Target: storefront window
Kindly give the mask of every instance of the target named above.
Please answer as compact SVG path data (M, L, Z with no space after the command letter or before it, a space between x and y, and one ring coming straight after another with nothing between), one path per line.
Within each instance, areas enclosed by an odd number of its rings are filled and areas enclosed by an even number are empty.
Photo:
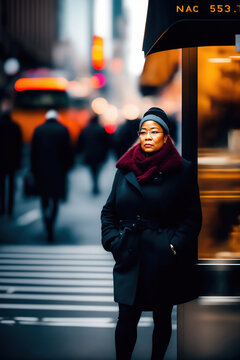
M240 258L240 53L236 52L234 46L227 46L205 47L198 48L198 167L198 179L201 196L203 215L203 227L199 239L199 258Z

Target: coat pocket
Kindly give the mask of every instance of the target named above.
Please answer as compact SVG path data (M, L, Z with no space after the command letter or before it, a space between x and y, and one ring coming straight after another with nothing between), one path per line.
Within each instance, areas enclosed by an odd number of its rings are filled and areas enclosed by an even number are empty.
M121 269L124 270L128 269L135 263L137 259L139 254L138 247L138 235L136 238L136 234L131 231L132 230L127 227L125 227L120 233L120 235L113 241L111 245L111 249L110 249L113 255L114 259Z
M120 231L118 236L112 241L110 249L112 253L113 257L116 262L119 262L120 260L121 250L123 246L123 242L126 235L127 228L125 228L121 231Z

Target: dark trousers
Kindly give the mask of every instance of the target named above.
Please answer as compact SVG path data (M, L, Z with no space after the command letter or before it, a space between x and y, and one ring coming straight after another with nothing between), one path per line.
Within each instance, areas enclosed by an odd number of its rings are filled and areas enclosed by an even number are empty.
M16 173L12 172L11 173L5 174L0 175L0 214L2 214L2 215L7 212L7 213L10 217L13 213L14 198L15 188L15 174ZM6 207L6 199L7 201L7 210Z
M131 306L119 304L119 315L115 333L116 360L130 360L132 355L137 338L137 325L141 316L142 310L135 306ZM162 360L166 351L171 337L172 327L171 321L172 305L161 305L153 311L154 327L152 337L152 353L151 360Z
M90 173L92 180L92 193L94 194L98 194L100 190L99 189L99 176L101 167L99 163L95 163L97 164L90 164L89 167Z
M49 196L41 196L41 205L43 217L44 222L47 234L47 237L48 241L53 241L54 236L53 232L54 228L54 225L56 218L59 205L59 200L51 197Z

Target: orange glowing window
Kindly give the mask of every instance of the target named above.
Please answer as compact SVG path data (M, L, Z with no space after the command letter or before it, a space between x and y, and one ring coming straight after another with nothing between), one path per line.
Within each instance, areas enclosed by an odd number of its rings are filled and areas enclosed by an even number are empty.
M68 82L65 78L61 77L57 78L49 78L44 77L40 78L22 78L17 80L14 87L16 91L37 90L62 90L62 91L66 90Z

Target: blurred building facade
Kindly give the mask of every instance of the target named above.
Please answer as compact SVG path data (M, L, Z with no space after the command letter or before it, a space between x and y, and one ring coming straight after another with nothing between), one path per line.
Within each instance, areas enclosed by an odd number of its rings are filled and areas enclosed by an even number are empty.
M51 63L52 51L52 47L57 38L58 28L58 20L57 16L58 12L58 0L37 0L33 1L25 0L17 1L19 0L0 0L0 33L1 59L9 57L15 57L19 59L19 61L32 62L30 63L39 62L45 64Z

